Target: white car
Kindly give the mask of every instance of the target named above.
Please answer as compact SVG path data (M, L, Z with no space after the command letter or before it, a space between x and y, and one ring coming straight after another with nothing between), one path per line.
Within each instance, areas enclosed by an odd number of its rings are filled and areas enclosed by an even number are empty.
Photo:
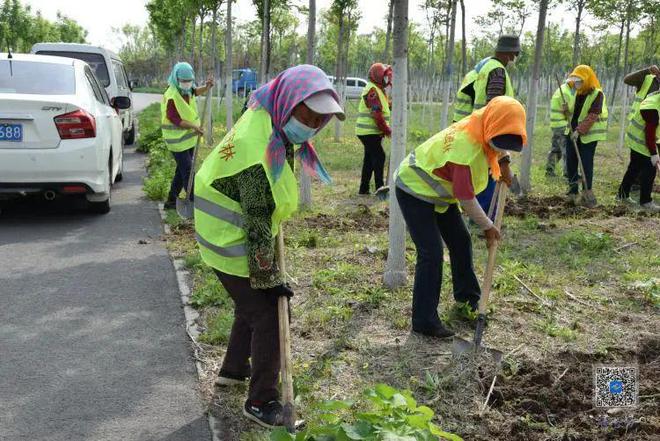
M346 98L351 99L359 99L365 86L367 85L367 80L361 78L353 77L347 77L345 80L345 94ZM335 87L335 89L339 92L336 82L335 76L328 76L328 79L332 82Z
M77 59L87 62L110 98L122 96L132 99L132 85L128 78L121 58L115 53L104 48L87 44L69 43L36 43L31 49L32 54L51 55ZM136 131L135 117L132 107L120 111L126 145L134 143Z
M48 200L67 195L85 195L91 211L103 214L110 210L111 184L122 179L123 159L122 124L117 110L131 106L128 97L117 97L110 100L87 63L74 59L50 56L1 53L0 58L0 201L40 192Z

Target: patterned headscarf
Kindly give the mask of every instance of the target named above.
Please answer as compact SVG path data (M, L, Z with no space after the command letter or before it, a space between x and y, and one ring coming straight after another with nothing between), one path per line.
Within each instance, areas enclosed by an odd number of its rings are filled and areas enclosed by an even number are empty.
M183 92L180 88L178 83L179 79L188 80L193 80L194 82L195 77L193 68L189 63L185 62L177 62L173 68L168 78L168 84L178 90L181 95Z
M590 66L586 65L578 65L573 71L570 76L581 78L583 82L581 88L577 91L578 95L583 95L589 93L596 88L600 89L601 86L596 74Z
M323 92L331 94L334 99L339 102L338 96L324 72L316 66L308 65L299 65L285 70L272 80L252 93L248 106L252 109L263 107L270 115L273 126L273 130L267 150L267 161L275 182L281 174L286 157L285 140L283 129L289 120L295 107L309 97L317 93ZM305 170L311 175L316 176L325 183L332 182L330 176L322 165L311 143L307 141L302 144L296 152ZM331 119L333 115L327 115L318 129L319 132Z

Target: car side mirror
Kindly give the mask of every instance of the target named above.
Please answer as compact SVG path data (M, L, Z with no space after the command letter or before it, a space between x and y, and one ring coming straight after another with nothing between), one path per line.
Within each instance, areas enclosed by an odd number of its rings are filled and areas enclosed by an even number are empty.
M113 97L110 102L111 106L116 109L122 110L129 109L131 106L131 102L130 98L122 96L116 96L118 97Z

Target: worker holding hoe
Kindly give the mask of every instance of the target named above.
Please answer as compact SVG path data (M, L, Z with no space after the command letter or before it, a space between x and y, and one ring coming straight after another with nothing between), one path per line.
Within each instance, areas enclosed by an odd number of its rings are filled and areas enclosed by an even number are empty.
M419 146L405 158L395 173L396 197L417 251L417 258L413 291L412 331L425 335L441 338L452 336L453 332L444 326L438 315L438 308L442 277L443 241L448 247L450 256L454 299L458 302L465 302L473 311L477 309L481 293L473 264L471 238L459 210L459 205L484 232L489 245L500 238L500 232L479 205L475 196L486 188L490 168L494 179L501 179L510 186L512 177L508 161L500 162L499 158L510 151L520 152L527 141L525 125L526 118L523 106L513 98L500 96L492 99L487 105L435 135Z
M375 190L384 186L384 168L386 157L382 143L384 137L391 137L390 118L390 106L386 94L386 89L392 85L392 67L381 63L374 63L369 70L368 75L369 80L362 92L358 106L358 114L355 132L364 147L364 154L359 191L360 196L370 194L369 188L372 174L374 176Z
M168 87L164 94L161 104L161 126L163 139L175 159L176 167L171 183L168 197L164 205L165 209L176 209L176 200L185 184L188 180L193 167L193 152L198 136L203 134L195 97L205 94L208 88L213 86L214 82L211 74L207 79L205 86L195 87L195 74L190 64L185 62L179 62L173 68L168 78Z
M599 141L606 141L608 112L605 96L595 73L589 65L578 65L568 77L569 84L574 88L576 93L573 112L570 121L570 142L575 145L567 149L567 166L569 183L568 198L574 204L580 202L588 206L595 206L597 202L592 190L594 171L594 159L596 147ZM578 198L579 162L584 171L582 199Z
M494 98L498 96L504 96L515 97L515 92L507 68L513 66L521 51L519 37L514 35L504 35L498 38L494 56L485 58L478 63L465 77L461 86L457 92L455 101L453 121L457 122L469 116L473 111L481 108L487 104ZM489 177L487 188L476 197L484 210L489 210L490 201L495 190L495 180Z
M225 386L242 383L249 378L249 392L243 411L244 415L262 426L269 428L283 425L283 410L277 389L280 366L278 331L278 297L283 296L292 297L293 291L284 282L284 276L277 262L275 240L280 224L296 211L298 202L297 182L293 172L294 152L309 173L329 182L329 177L319 161L309 140L336 115L342 121L345 117L336 93L323 71L311 65L300 65L286 70L252 94L248 108L232 129L206 158L195 178L195 228L201 256L205 263L212 267L235 304L234 319L226 353L216 384Z
M546 170L546 176L555 176L555 167L557 162L563 159L563 171L564 177L568 178L568 173L566 164L567 146L570 141L568 124L572 113L575 100L575 90L567 83L565 82L556 89L551 98L550 107L550 127L552 131L551 149L547 157Z

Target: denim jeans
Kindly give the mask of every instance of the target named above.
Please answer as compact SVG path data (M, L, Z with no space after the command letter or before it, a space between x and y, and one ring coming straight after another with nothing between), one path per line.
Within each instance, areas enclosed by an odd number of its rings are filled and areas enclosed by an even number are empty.
M453 296L456 301L478 301L481 295L479 283L474 271L471 238L457 205L453 203L445 213L437 213L434 205L421 200L396 187L396 196L411 237L416 247L417 255L413 293L412 325L414 330L432 329L441 323L438 313L438 308L442 279L443 253L443 240L449 250L453 287Z

